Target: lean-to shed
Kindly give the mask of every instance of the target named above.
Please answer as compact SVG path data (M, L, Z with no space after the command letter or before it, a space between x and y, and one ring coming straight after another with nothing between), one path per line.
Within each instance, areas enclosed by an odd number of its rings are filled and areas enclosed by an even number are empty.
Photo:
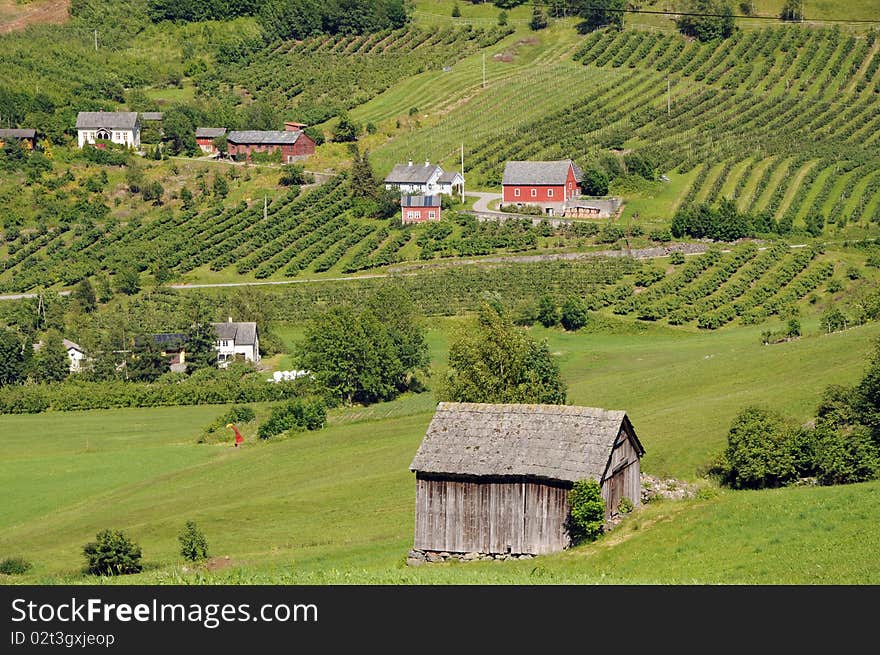
M640 501L640 458L645 452L625 412L578 406L506 404L440 403L410 467L416 474L415 550L457 553L480 553L543 554L564 549L571 543L566 526L569 508L566 496L575 481L592 477L600 482L609 515L616 513L623 497L638 505Z

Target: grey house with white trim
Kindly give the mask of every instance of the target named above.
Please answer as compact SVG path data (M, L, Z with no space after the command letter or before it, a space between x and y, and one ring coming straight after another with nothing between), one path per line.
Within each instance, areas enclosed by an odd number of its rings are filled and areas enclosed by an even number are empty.
M140 120L138 112L78 112L76 126L78 137L78 145L81 149L85 144L95 144L98 140L103 140L129 147L136 148L140 147Z

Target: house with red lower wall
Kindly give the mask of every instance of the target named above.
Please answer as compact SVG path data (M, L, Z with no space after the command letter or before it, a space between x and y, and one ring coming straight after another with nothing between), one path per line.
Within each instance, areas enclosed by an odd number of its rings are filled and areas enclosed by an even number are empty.
M230 131L227 136L227 151L230 156L243 155L249 160L255 152L271 153L281 151L281 163L291 163L302 160L315 153L316 142L299 129L295 129L292 123L286 125L287 129L279 131Z
M195 135L197 144L201 150L207 154L215 154L218 150L214 144L215 139L226 134L226 128L204 127L197 127Z
M439 221L441 217L441 195L403 195L401 198L401 218L403 224L411 224L432 221Z
M582 172L571 159L555 161L508 161L505 166L502 181L502 204L518 206L535 205L544 209L548 215L561 214L566 203L580 195L580 184L582 180Z

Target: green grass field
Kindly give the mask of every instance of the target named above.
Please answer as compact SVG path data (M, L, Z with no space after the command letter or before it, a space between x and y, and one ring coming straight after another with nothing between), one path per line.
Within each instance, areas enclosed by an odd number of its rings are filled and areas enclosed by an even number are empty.
M412 538L414 483L408 467L436 404L431 391L369 407L332 410L326 429L270 443L247 443L242 449L195 443L200 432L223 407L134 409L0 417L5 457L0 464L0 492L7 501L0 516L0 556L24 555L36 564L30 573L3 582L69 583L95 581L80 574L82 545L104 527L123 528L144 547L146 572L117 581L127 583L240 582L269 583L796 583L875 583L880 581L880 565L869 553L876 528L869 520L880 508L880 483L834 488L797 488L760 492L714 492L699 500L650 504L595 544L529 562L452 565L410 569L402 563ZM803 421L809 418L825 384L857 381L880 325L870 325L827 336L807 336L795 342L762 347L757 328L730 328L707 334L654 326L643 330L623 322L616 328L575 334L535 328L534 337L547 338L569 385L569 403L627 409L647 450L643 471L697 481L699 469L722 447L731 417L746 404L763 403ZM207 535L214 557L231 559L215 570L184 570L175 537L187 519L194 519ZM434 371L444 366L449 334L462 319L435 320L429 334ZM286 343L299 337L297 326L278 331Z

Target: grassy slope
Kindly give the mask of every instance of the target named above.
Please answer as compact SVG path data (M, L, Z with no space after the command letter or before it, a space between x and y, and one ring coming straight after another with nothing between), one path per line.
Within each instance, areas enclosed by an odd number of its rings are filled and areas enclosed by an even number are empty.
M541 578L530 577L534 565L455 567L416 571L402 567L402 557L411 543L413 485L408 466L431 416L434 398L427 393L372 407L333 411L328 429L272 444L249 443L242 450L194 443L201 428L222 410L218 407L174 408L1 417L6 457L0 467L0 493L16 508L0 517L0 555L24 554L37 563L28 581L76 581L82 545L104 526L127 529L143 546L151 569L127 582L181 582L195 579L179 570L176 535L185 520L194 518L209 537L214 555L232 557L233 568L207 580L271 582L708 582L848 582L880 580L880 570L865 553L869 526L844 518L847 512L874 514L879 484L833 489L800 489L755 493L723 493L715 499L650 506L602 543L540 560ZM570 384L569 402L627 408L648 450L644 468L651 473L690 478L721 445L732 414L748 402L763 402L806 420L826 382L851 382L859 376L870 340L880 335L880 325L870 325L839 334L773 346L759 346L758 329L736 328L702 335L661 328L572 335L536 328L535 336L548 338ZM448 319L430 332L435 369L444 362L448 334L458 320ZM296 338L295 327L283 337Z

